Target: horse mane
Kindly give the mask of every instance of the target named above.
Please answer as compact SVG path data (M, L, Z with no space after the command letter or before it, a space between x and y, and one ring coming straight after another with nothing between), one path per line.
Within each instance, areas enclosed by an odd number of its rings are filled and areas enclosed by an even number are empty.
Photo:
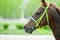
M56 9L55 13L51 14L55 17L53 18L56 23L58 23L56 22L60 23L60 8L59 8L55 5L51 3L50 2L50 6L54 7L50 9L56 8L54 10Z
M60 10L57 6L56 8L56 5L55 5L51 3L49 4L54 7L60 16ZM45 0L41 0L41 2L43 6L47 6L47 2L46 4Z
M59 8L55 5L51 3L50 2L50 6L53 6L55 8L59 15L60 15L60 8Z
M56 7L56 9L59 15L60 15L60 8Z

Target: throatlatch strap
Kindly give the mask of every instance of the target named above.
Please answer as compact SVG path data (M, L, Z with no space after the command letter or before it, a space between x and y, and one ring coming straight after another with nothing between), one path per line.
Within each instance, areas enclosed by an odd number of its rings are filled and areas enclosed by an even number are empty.
M46 12L46 17L48 25L49 27L49 22L48 15Z

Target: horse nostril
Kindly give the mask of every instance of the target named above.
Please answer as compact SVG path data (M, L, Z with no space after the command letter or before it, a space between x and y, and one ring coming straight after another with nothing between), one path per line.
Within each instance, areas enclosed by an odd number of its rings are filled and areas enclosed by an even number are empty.
M24 30L26 27L27 26L24 26Z
M32 27L29 27L29 29L32 29Z

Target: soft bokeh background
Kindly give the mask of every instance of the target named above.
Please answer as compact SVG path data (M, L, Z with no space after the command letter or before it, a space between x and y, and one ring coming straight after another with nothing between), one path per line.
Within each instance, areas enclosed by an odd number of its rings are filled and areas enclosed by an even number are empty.
M40 1L42 0L0 0L0 34L14 34L12 35L16 34L23 35L21 34L25 35L26 34L27 36L27 33L25 33L24 28L23 28L25 24L26 24L28 20L34 13L38 6L38 4L39 6L41 2ZM52 33L51 29L47 26L43 27L41 31L38 31L36 30L32 33L36 35L37 33L37 35L44 34L45 35L46 34L51 35ZM59 8L60 6L60 0L46 0L46 2L48 2L49 4L49 2L54 4L58 6Z

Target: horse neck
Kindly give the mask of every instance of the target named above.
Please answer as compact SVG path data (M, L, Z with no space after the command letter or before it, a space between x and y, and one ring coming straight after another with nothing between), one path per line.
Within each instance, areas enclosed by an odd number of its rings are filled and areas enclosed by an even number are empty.
M57 16L50 16L52 15L49 16L50 28L51 28L56 40L60 40L60 14L59 16L55 15ZM59 36L59 37L58 38L58 36Z
M50 28L51 28L54 36L56 40L60 40L60 25L57 23L51 22L50 24Z

